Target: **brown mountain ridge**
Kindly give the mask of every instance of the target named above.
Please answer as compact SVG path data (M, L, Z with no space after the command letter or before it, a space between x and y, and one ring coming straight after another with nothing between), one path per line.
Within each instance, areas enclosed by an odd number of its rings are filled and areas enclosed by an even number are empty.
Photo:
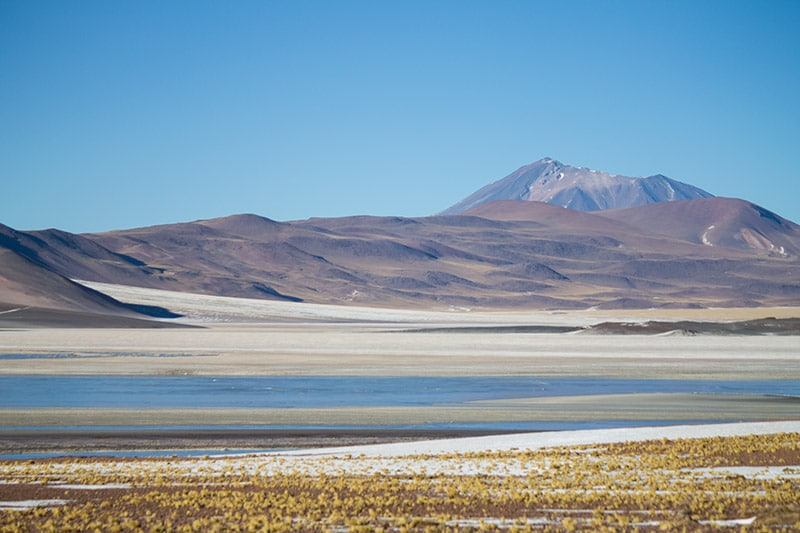
M800 305L800 226L746 201L722 198L703 198L588 213L532 201L500 201L480 205L459 215L412 218L360 216L281 222L250 214L79 236L55 230L18 232L5 227L0 242L0 301L8 308L24 305L125 314L136 311L116 301L95 301L98 295L69 280L75 279L208 294L338 304L440 308L451 306L478 308L588 308L791 306ZM138 309L153 316L165 310Z
M32 323L54 326L69 326L81 322L107 327L167 327L171 324L146 320L148 318L174 318L178 316L162 308L123 303L102 293L79 284L58 273L70 269L79 274L93 276L92 272L103 269L90 267L103 262L96 256L113 255L86 238L57 231L42 232L50 241L0 225L0 317L5 327L12 327L16 324L26 325ZM82 244L87 250L82 250L78 243Z

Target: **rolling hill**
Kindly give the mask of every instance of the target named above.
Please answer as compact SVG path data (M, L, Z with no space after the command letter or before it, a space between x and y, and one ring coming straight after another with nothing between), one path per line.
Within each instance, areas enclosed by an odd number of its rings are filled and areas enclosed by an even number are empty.
M602 211L597 213L606 218L627 223L646 231L712 247L724 247L763 252L769 255L778 256L800 255L799 241L800 226L789 221L759 206L743 200L727 198L709 198L692 201L671 202L647 206Z
M36 323L53 326L67 326L77 323L88 323L96 326L111 327L168 327L169 324L147 320L152 317L173 318L177 316L161 308L122 303L106 295L77 283L58 273L58 270L66 270L65 264L82 274L87 274L91 269L84 266L94 264L97 258L78 252L68 243L77 241L85 244L92 242L80 237L58 232L62 239L48 243L30 234L16 231L0 224L0 317L6 328L15 324ZM69 261L60 262L64 257L69 255L78 256ZM90 248L96 250L97 245L91 244Z

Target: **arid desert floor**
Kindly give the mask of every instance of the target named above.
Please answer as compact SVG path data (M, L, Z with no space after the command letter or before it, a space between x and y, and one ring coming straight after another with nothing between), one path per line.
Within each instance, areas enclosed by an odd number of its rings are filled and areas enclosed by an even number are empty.
M185 316L178 321L204 327L195 329L0 329L0 375L281 376L516 376L675 380L800 380L800 346L797 335L686 335L678 332L658 335L590 335L578 333L518 333L508 326L584 326L605 321L636 322L649 319L722 321L800 316L799 308L747 309L603 311L493 311L456 309L408 310L330 306L217 297L94 284L120 300L166 307ZM259 409L40 409L0 408L0 426L220 425L402 425L442 422L593 420L778 420L800 418L799 399L767 395L718 395L687 393L641 393L633 394L580 395L471 402L456 405Z
M350 406L278 408L190 408L0 407L0 452L53 452L90 457L0 459L0 531L106 530L111 531L241 531L656 530L767 530L800 528L800 401L793 395L642 392L523 397L419 406ZM36 376L149 376L224 377L317 376L361 378L528 376L546 379L595 377L599 380L703 380L737 384L752 381L796 383L800 378L800 348L797 335L625 334L544 333L532 327L585 326L605 321L636 323L646 320L732 321L800 316L798 308L549 312L493 311L443 308L429 310L375 309L255 301L106 286L102 289L122 300L167 307L186 316L178 321L203 327L190 329L16 328L0 330L0 378ZM620 421L644 427L532 433L446 430L449 424L489 424L497 422L517 423ZM243 456L124 458L128 450L190 448L284 450ZM115 458L91 456L98 450L117 450Z

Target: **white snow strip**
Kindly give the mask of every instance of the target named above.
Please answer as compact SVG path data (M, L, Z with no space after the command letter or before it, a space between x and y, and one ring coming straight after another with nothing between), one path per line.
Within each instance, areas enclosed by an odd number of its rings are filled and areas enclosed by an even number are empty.
M707 246L713 246L713 245L708 238L708 236L709 232L715 228L715 225L710 225L703 234L701 238L703 244Z
M445 526L454 527L461 529L471 528L470 529L482 530L483 526L492 526L499 529L507 529L514 525L518 525L523 524L533 526L551 526L560 524L560 521L543 518L530 518L522 520L508 520L492 518L485 518L481 519L456 519L445 522Z
M412 455L430 455L488 451L530 450L549 447L618 443L618 442L666 439L741 436L756 434L770 434L786 432L800 432L800 420L796 421L764 422L624 428L528 433L401 443L276 452L268 455L291 456L326 456L363 455L369 457L398 457Z
M51 486L61 489L80 490L93 490L116 489L126 489L133 488L131 484L122 483L116 484L89 484L85 485L81 484L68 484L52 483Z
M0 510L24 510L42 507L50 507L54 506L65 505L68 501L59 499L45 499L41 500L32 500L10 501L0 501Z
M724 527L731 527L743 525L750 525L754 523L757 517L754 516L749 518L743 519L719 520L702 520L698 521L699 524L704 525L714 525Z

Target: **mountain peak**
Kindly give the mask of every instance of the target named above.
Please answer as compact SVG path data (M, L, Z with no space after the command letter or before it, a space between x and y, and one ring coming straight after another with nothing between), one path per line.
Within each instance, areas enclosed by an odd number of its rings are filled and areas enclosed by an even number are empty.
M581 211L592 211L641 205L658 202L713 197L710 193L688 184L680 182L659 174L647 177L628 177L591 169L567 165L550 157L546 157L522 167L507 176L482 188L439 214L450 215L458 214L488 202L503 200L537 201Z

